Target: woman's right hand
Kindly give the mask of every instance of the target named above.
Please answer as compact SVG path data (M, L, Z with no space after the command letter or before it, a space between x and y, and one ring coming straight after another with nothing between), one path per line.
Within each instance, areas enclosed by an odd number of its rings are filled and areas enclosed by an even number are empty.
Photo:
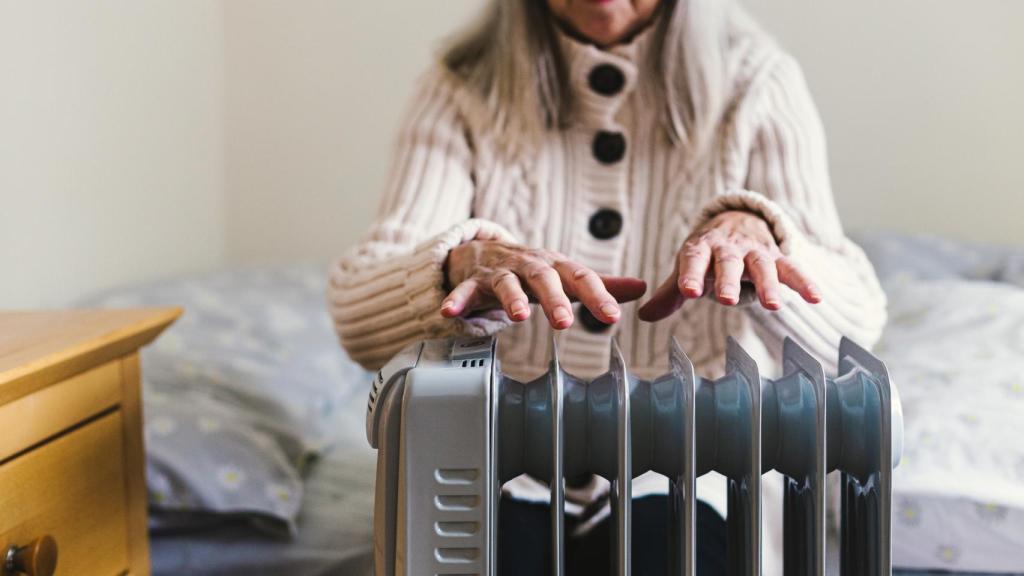
M451 249L446 262L446 273L449 284L454 287L442 303L441 312L444 317L453 318L478 310L501 306L513 322L520 322L530 317L530 300L539 302L551 326L559 331L570 327L574 320L571 301L578 300L599 320L608 324L616 323L622 314L618 303L635 300L646 292L646 282L637 278L599 275L591 269L570 260L559 253L491 240L472 240Z

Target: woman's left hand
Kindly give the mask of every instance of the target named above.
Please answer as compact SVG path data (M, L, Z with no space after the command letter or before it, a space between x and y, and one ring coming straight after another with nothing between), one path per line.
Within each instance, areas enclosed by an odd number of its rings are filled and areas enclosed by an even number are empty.
M766 221L754 213L739 211L726 211L714 217L692 233L677 254L674 271L659 287L648 302L638 310L640 319L653 322L666 318L680 308L687 299L695 299L703 295L706 277L714 277L715 296L719 303L729 306L739 303L741 281L749 281L755 285L759 301L768 310L778 310L781 306L780 289L784 285L799 293L809 304L821 302L820 291L807 275L790 259L781 252Z

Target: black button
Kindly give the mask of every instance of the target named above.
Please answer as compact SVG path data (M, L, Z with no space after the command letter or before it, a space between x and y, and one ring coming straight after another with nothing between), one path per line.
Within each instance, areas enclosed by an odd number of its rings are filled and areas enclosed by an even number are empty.
M599 320L591 313L589 309L581 305L578 308L576 316L581 325L589 332L594 333L601 333L606 331L612 326Z
M623 225L623 220L622 215L617 211L612 209L604 208L594 213L589 222L589 231L597 239L605 240L613 238L620 233Z
M626 149L626 141L624 136L620 133L602 131L597 133L592 144L592 151L596 159L604 164L612 164L618 162L624 157Z
M597 66L592 69L588 76L588 83L592 90L604 96L612 96L619 92L625 84L625 77L622 71L613 65L605 63Z

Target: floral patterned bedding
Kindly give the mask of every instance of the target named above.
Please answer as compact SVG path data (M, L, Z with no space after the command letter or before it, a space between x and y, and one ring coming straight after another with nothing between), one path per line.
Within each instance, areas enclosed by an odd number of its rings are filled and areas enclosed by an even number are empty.
M324 269L315 265L271 269L236 269L107 292L80 304L84 306L119 307L174 305L186 308L183 317L142 353L147 470L153 528L160 529L188 527L219 520L226 515L242 515L269 531L294 532L303 494L303 472L308 462L330 445L359 439L358 458L370 453L362 437L362 412L370 376L348 359L338 344L323 303Z

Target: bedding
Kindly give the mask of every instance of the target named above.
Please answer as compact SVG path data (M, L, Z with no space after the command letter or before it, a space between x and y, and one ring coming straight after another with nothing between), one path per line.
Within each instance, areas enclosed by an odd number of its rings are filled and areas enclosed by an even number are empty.
M1024 412L1024 291L1013 286L985 281L942 280L922 281L902 280L887 285L891 301L889 326L876 351L886 360L901 394L905 419L904 458L894 477L894 556L900 566L920 568L946 567L995 572L1024 571L1024 442L1020 437L1020 419Z
M918 235L912 236L890 232L851 233L851 238L862 247L872 263L884 286L896 281L965 280L979 280L997 282L1024 288L1024 248L958 241L934 236Z
M363 429L365 400L361 398L342 407L344 424L322 456L310 464L301 506L297 514L298 530L293 538L274 537L242 520L228 519L218 525L172 530L162 529L152 532L151 547L153 576L239 576L370 576L372 563L372 517L375 453L367 448Z
M326 447L348 436L351 416L343 410L352 405L363 407L369 375L348 359L338 345L323 303L324 271L318 266L230 270L110 291L80 303L91 307L184 306L184 316L142 354L148 485L153 528L196 527L220 521L227 514L273 532L294 534L303 494L302 474L308 461Z
M886 362L902 399L905 428L903 461L894 473L893 564L904 568L1000 573L1024 573L1024 441L1019 433L1024 407L1024 293L1020 279L1022 252L1003 248L973 246L932 239L877 236L860 240L876 266L889 298L889 323L876 351Z

